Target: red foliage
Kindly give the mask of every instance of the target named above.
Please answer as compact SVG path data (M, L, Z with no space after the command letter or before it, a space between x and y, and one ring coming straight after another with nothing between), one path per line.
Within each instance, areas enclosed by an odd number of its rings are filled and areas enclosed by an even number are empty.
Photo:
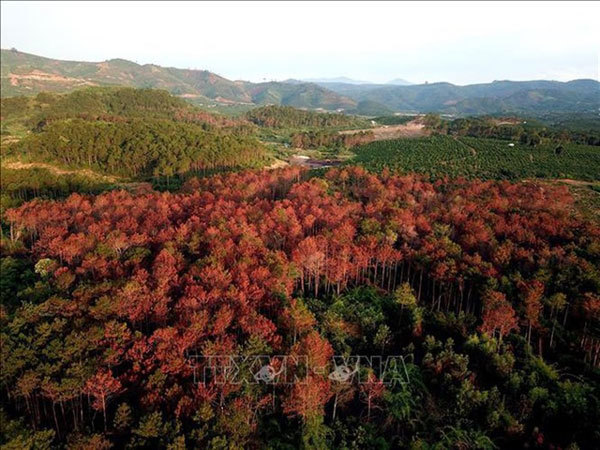
M493 336L497 331L501 338L513 330L518 328L515 312L503 293L495 291L491 291L484 298L483 321L480 330Z
M329 380L316 375L308 375L305 379L300 382L294 384L290 393L289 397L284 400L283 405L283 412L291 416L298 416L308 421L316 416L323 415L324 406L331 396L330 385Z
M85 392L94 398L92 405L95 409L105 411L107 402L110 397L118 393L121 389L121 383L117 379L113 377L112 372L108 369L102 369L86 382Z
M363 401L367 404L367 419L370 419L372 410L382 398L385 392L385 386L382 381L378 379L372 372L369 372L367 376L367 380L360 385L360 390Z
M598 248L600 229L572 214L567 190L527 183L445 180L432 184L418 176L374 175L358 167L329 171L324 179L311 179L298 167L279 171L243 172L189 181L179 193L144 192L134 195L122 190L95 196L73 195L64 201L33 201L5 213L12 228L34 259L49 258L54 261L47 281L62 294L41 304L35 314L77 319L94 330L98 366L104 367L85 385L97 407L124 388L145 402L162 404L181 415L191 414L203 401L224 404L227 397L240 395L236 387L210 384L195 386L188 355L234 355L253 337L280 354L291 354L307 359L306 383L295 385L284 404L286 413L305 417L321 413L330 394L329 383L315 368L326 366L333 351L329 342L314 330L315 318L292 297L339 293L350 286L369 284L391 293L402 283L409 283L418 298L419 308L475 312L483 311L481 331L502 337L518 327L516 309L538 334L545 286L535 280L522 284L522 295L489 290L481 299L478 294L491 286L502 286L500 277L508 267L529 281L552 265L576 272L591 270L591 263L572 248ZM572 299L580 322L598 321L598 298L584 293ZM381 385L374 379L363 387L364 395L373 400L381 396ZM333 318L331 324L355 336L355 325Z

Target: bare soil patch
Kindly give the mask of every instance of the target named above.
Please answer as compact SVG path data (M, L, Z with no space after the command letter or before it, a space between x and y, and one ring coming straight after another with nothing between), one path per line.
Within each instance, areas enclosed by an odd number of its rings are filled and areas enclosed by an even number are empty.
M286 167L290 165L288 162L278 159L268 166L266 166L266 169L272 170L281 168Z
M414 120L405 124L384 126L379 126L366 129L340 131L340 134L353 134L370 131L374 133L375 140L386 140L402 138L412 138L424 136L431 134L419 120Z
M492 119L493 123L498 126L503 125L517 125L522 123L522 120L517 118L499 118L497 119Z
M41 81L61 83L73 83L81 85L96 85L96 84L87 80L78 78L68 77L56 74L48 73L34 69L33 71L25 74L17 74L11 73L9 76L10 84L13 86L18 86L24 82L33 81Z
M339 159L320 159L300 157L296 155L290 158L289 164L293 166L297 166L306 167L311 169L332 167L337 166L343 163L343 161Z
M555 181L570 185L577 186L591 186L596 184L597 183L580 180L572 179L556 179Z

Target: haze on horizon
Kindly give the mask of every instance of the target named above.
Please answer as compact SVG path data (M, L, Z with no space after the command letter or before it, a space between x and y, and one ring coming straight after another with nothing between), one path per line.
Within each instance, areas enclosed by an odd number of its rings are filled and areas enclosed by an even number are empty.
M521 80L548 79L563 81L582 78L599 79L600 29L597 25L600 9L598 3L492 3L488 4L452 3L267 3L228 3L126 2L122 3L84 2L1 2L1 48L12 48L46 57L66 60L99 61L115 58L123 58L142 64L150 63L172 67L210 70L228 78L254 81L344 77L379 82L400 78L416 83L446 81L457 84L481 83L501 79Z

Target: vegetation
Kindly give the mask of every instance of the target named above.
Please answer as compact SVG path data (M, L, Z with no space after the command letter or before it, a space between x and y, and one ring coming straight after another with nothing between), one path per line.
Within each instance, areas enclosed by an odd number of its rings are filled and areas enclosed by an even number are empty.
M568 143L600 146L600 126L595 129L591 128L584 131L580 128L573 129L562 126L556 126L547 127L537 121L525 120L514 118L474 117L457 119L450 121L444 121L434 116L429 116L430 128L438 132L458 136L464 136L489 138L518 141L535 146L544 140L554 142L558 145Z
M374 175L358 167L329 171L324 178L312 178L300 169L244 172L188 181L180 193L114 191L98 195L73 195L61 201L34 200L6 213L7 224L2 244L2 300L1 445L7 448L110 448L455 448L596 448L600 437L600 228L574 214L568 189L521 182L448 180L431 183L419 176ZM334 355L405 356L384 370L377 364L349 365L358 371L344 381L331 375L336 367ZM275 374L281 367L283 354L289 356L286 383L269 377L254 383L253 356L261 355ZM250 373L247 383L224 378L210 355L242 355L233 373Z
M543 123L554 128L566 129L573 131L578 131L588 133L600 133L600 121L597 113L580 113L566 114L548 113L538 116L538 120Z
M310 148L316 149L324 147L331 149L345 149L373 141L375 137L373 131L360 131L353 133L341 133L333 131L311 131L309 132L294 133L291 138L292 146L305 149Z
M334 111L340 108L370 116L386 115L396 111L428 113L433 112L461 115L499 114L544 115L551 113L597 114L600 85L596 80L575 80L565 83L553 81L496 81L491 83L459 86L448 83L435 83L405 86L387 85L350 85L343 83L325 83L321 86L313 83L293 82L272 82L256 83L232 81L205 70L168 68L151 64L141 65L122 59L114 59L97 63L53 60L17 51L3 49L1 55L1 93L3 97L22 95L34 95L40 92L69 92L91 85L162 89L178 96L184 96L199 105L242 103L260 105L273 104Z
M335 153L361 143L372 141L372 134L368 132L361 132L353 133L353 136L345 136L337 133L342 130L353 130L370 127L370 123L365 119L350 115L342 114L317 112L297 109L290 107L284 107L272 105L258 108L249 111L245 116L248 121L259 127L258 134L263 141L291 146L298 148L323 150L329 153Z
M188 103L162 90L124 88L86 88L66 94L41 93L34 97L11 97L1 99L2 115L2 134L7 136L15 128L38 131L48 123L59 120L78 118L89 120L98 120L119 122L128 119L162 119L203 125L207 129L215 127L226 127L238 130L250 126L247 122L228 118L215 113L208 113L192 106Z
M126 86L134 88L148 88L165 90L176 96L182 96L201 106L217 103L226 104L236 103L257 104L281 104L305 108L324 108L330 110L355 107L356 101L311 83L290 84L274 82L260 83L238 82L229 80L209 71L161 67L153 64L140 65L123 59L113 59L97 63L54 60L13 50L1 49L1 91L2 97L21 95L34 95L40 92L64 93L90 86Z
M306 111L290 107L284 107L271 105L251 110L246 115L248 120L257 125L270 128L292 128L296 129L311 128L328 128L345 129L363 127L368 126L366 121L349 115L329 113L319 113L310 111Z
M22 169L9 169L2 167L0 171L0 177L2 181L2 190L0 198L0 207L1 215L8 208L17 206L34 198L49 199L55 199L64 198L73 193L92 194L101 192L115 187L115 183L110 183L104 180L90 177L84 174L64 174L58 175L51 172L47 169L40 168Z
M33 160L57 162L68 167L87 167L106 173L138 178L164 175L168 176L189 171L227 167L263 165L267 158L264 147L254 138L214 131L206 131L202 126L157 119L133 119L123 122L90 121L79 119L51 122L38 133L32 134L10 147L10 153Z
M348 111L359 115L370 116L379 116L383 115L392 114L393 110L377 102L369 100L365 100L358 102L358 103L355 109L352 109Z
M74 92L2 99L2 170L0 278L0 447L9 449L206 448L338 448L493 449L497 448L596 449L600 438L600 239L597 184L572 180L574 199L564 183L516 179L557 178L599 181L600 157L593 129L563 131L539 122L502 117L446 120L432 113L421 118L434 137L373 142L373 131L340 133L369 127L366 119L268 105L235 118L205 112L161 90L95 87ZM286 151L282 145L260 141L273 140L308 149L303 154L336 154L356 144L354 166L309 172L299 168L234 172L241 168L266 165L271 147ZM410 118L385 115L375 121L392 125Z
M386 116L381 116L375 117L371 119L379 125L402 125L414 120L417 116L405 115L388 115Z
M254 137L254 126L242 119L232 119L202 111L163 91L145 89L139 90L128 88L88 88L65 95L40 93L34 98L19 97L2 100L2 126L4 135L20 137L19 141L3 146L3 154L31 161L41 161L77 169L91 169L104 173L140 179L164 176L169 177L191 171L222 169L232 167L250 167L263 165L268 159L266 150Z
M500 115L513 114L531 116L545 116L549 114L579 114L596 115L597 122L598 98L600 91L600 82L592 79L581 79L567 82L547 81L543 80L533 81L495 81L490 83L459 86L444 82L405 86L383 85L350 85L342 83L326 83L322 85L342 95L349 96L360 104L367 102L374 105L381 105L393 111L400 111L412 113L428 113L433 112L465 116L474 115L495 114Z
M492 179L548 178L570 178L595 181L600 180L600 152L597 147L583 145L542 142L538 145L532 146L528 143L513 142L511 147L507 141L466 137L434 136L425 138L379 141L353 148L357 156L352 162L377 171L384 169L398 170L404 173L415 172L426 174L436 178L463 176L471 178Z

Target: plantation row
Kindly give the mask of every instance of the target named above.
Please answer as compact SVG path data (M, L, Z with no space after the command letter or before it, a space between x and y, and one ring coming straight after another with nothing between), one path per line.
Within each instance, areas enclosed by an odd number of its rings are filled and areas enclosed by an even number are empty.
M374 142L354 148L356 156L352 163L361 165L371 170L379 171L385 168L402 172L417 172L427 174L434 178L446 176L465 176L471 178L493 179L542 178L570 178L588 180L600 180L600 150L596 147L583 145L546 143L533 147L515 142L512 148L507 141L465 137L433 136L424 138L391 140Z

